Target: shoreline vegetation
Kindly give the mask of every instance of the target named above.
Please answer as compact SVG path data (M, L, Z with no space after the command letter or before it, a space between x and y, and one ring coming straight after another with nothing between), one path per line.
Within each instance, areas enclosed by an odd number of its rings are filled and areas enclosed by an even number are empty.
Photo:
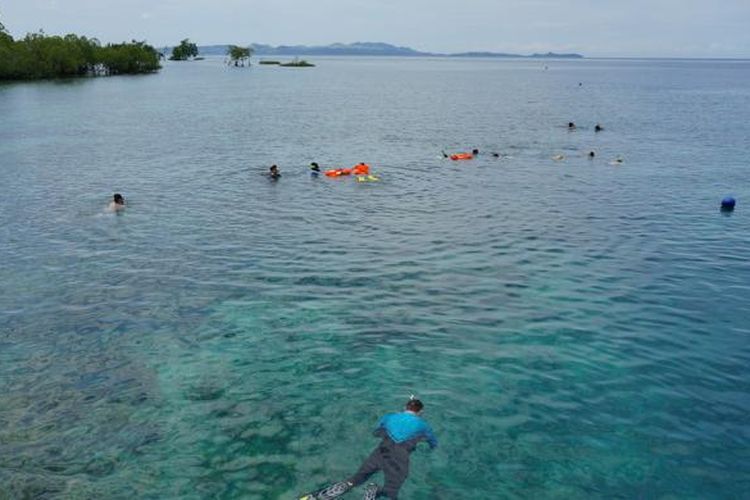
M22 39L14 39L0 22L0 80L31 80L57 78L153 73L160 69L160 56L156 49L142 41L135 41L103 45L95 38L68 34L64 36L48 35L42 32L28 34Z
M14 39L0 22L0 80L30 80L60 78L104 76L153 73L161 69L160 60L165 57L168 47L161 52L145 42L134 40L117 44L102 45L98 39L72 34L62 36L46 34L42 31L28 34L22 39ZM348 44L337 43L325 46L273 46L257 44L243 47L234 45L218 45L199 47L186 38L172 48L169 61L203 60L202 55L228 55L227 64L237 67L250 66L250 58L255 53L259 55L295 55L293 60L286 62L275 60L261 60L258 64L285 67L312 67L316 65L295 56L299 54L312 55L363 55L433 57L499 57L548 58L582 58L581 54L536 54L524 56L513 54L485 52L470 52L451 54L420 52L407 47L400 47L384 43L360 42Z

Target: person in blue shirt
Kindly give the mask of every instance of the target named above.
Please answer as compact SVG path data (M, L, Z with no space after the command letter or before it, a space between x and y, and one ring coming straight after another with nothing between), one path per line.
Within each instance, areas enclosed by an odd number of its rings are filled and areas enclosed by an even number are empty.
M374 432L375 436L382 438L381 442L362 464L359 469L351 478L300 498L306 500L320 500L336 498L352 488L362 484L375 473L382 470L385 477L385 483L383 487L368 486L365 496L366 499L386 496L392 500L396 500L399 490L407 478L409 470L409 456L420 441L426 440L433 450L438 443L430 426L420 415L424 406L421 401L412 397L406 404L405 411L386 415L381 418Z

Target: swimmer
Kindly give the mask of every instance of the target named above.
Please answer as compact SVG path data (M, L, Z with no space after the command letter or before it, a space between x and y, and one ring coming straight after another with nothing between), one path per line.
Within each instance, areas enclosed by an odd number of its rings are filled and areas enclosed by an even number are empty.
M475 149L472 150L472 155L475 156L479 155L479 150L475 148Z
M272 180L276 180L280 178L281 177L281 173L279 171L278 167L274 163L269 169L268 177L272 179Z
M319 163L313 162L310 164L311 176L316 177L320 174L320 168L318 164Z
M603 130L603 128L598 122L595 126L594 131L598 133L599 132Z
M351 173L356 176L365 176L369 175L370 171L370 166L364 162L360 162L355 166L351 169Z
M553 155L552 159L556 161L561 161L565 159L565 157L563 154Z
M113 200L108 204L108 210L112 211L116 211L121 210L125 208L125 201L123 196L119 193L115 193L113 196Z
M588 154L588 158L590 159L594 159L595 157L595 153L594 151L590 151Z
M568 130L575 130L576 128L576 126L574 122L569 122L568 125Z
M614 159L614 160L610 162L610 165L614 165L615 166L620 165L625 161L620 157L618 157Z
M500 154L496 152L493 152L492 155L495 158L500 158Z
M373 435L383 439L378 446L362 464L355 475L344 481L334 484L316 492L301 496L299 500L328 499L337 498L353 488L362 484L375 473L382 470L385 476L385 486L377 488L376 495L396 499L399 490L407 478L409 469L409 456L420 441L426 440L432 450L438 445L437 440L429 424L420 417L424 403L413 397L406 404L404 412L388 414L381 418ZM369 486L366 494L371 492L374 486ZM375 496L366 496L367 499Z

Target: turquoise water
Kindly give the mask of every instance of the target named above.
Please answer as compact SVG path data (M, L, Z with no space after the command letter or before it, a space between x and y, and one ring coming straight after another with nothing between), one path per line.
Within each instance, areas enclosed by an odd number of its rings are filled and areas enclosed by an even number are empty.
M534 498L741 498L750 490L750 262L748 148L750 105L750 63L706 61L549 61L525 61L320 58L316 69L224 68L219 60L166 64L160 75L1 85L0 99L0 498L286 498L350 475L377 442L369 433L381 414L398 409L413 392L423 399L441 447L415 452L403 499ZM326 167L348 167L365 160L381 175L381 183L357 184L351 179L310 179L306 165L312 160ZM505 155L452 164L439 153L475 148ZM123 192L130 206L118 215L103 211L113 191ZM734 214L719 213L719 200L730 193L739 199ZM271 163L278 163L284 176L275 184L261 175Z

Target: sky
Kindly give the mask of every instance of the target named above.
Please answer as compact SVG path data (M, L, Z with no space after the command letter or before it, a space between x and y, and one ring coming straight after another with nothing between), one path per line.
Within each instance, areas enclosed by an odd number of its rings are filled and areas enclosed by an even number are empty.
M186 37L200 45L220 44L323 45L336 42L384 42L430 52L494 51L526 54L536 52L576 52L592 57L691 57L750 58L750 0L303 0L0 0L0 21L15 38L41 29L48 34L72 33L95 37L104 42L119 42L132 39L145 40L158 47L173 45Z

